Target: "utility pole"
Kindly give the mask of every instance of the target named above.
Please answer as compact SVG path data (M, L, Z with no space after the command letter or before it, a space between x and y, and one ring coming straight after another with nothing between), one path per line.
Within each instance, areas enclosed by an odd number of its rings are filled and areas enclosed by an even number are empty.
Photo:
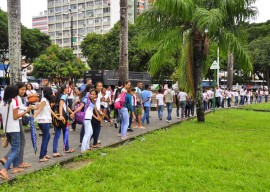
M123 82L126 80L128 80L129 75L128 58L128 12L127 14L128 9L127 0L120 0L120 46L119 65L119 80Z
M9 0L7 1L8 13L8 23L9 43L9 56L10 76L10 84L14 84L22 81L21 72L21 9L20 0Z
M72 12L71 8L69 8L70 16L70 27L71 41L71 47L73 53L73 16L71 10Z

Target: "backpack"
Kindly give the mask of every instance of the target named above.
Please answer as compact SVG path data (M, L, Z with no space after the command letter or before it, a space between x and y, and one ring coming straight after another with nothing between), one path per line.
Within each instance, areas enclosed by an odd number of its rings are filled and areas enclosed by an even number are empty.
M165 96L165 103L169 103L173 102L173 97L172 90L167 90L167 94Z
M81 124L83 124L83 122L85 118L85 114L87 109L90 105L91 101L90 103L90 100L88 96L87 103L82 110L81 110L75 114L75 119L76 123ZM79 103L75 105L75 110L82 104L80 103Z
M114 108L117 109L122 109L124 106L126 97L126 93L124 92L122 93L120 93L115 101Z
M62 112L62 114L64 118L63 120L58 120L57 118L52 115L52 123L54 127L59 128L66 128L66 127L68 120L68 115L64 109L63 107ZM54 103L56 104L52 107L52 111L54 112L57 117L60 117L59 108L59 103ZM66 102L66 107L68 107L67 103L67 99ZM60 99L62 96L61 94Z
M121 95L122 88L117 88L115 94L115 98L119 98L118 97L120 93ZM116 100L117 99L115 99L115 100Z

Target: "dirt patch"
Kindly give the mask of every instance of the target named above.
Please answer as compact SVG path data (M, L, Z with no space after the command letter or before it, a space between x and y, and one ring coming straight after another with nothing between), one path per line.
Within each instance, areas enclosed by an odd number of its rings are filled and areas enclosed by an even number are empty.
M90 160L84 160L82 161L76 161L68 163L64 165L63 164L63 168L71 170L74 170L79 169L92 163Z

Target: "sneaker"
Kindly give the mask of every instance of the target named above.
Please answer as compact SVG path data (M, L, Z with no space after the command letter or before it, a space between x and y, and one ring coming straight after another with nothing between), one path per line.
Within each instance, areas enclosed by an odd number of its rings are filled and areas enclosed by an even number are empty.
M97 140L99 141L96 143L100 144L101 142L101 140Z
M170 120L167 120L167 123L170 123Z
M106 120L103 121L106 123L108 123L108 121Z
M126 131L131 132L132 132L134 131L130 128Z
M118 128L118 125L116 121L114 123L115 128Z

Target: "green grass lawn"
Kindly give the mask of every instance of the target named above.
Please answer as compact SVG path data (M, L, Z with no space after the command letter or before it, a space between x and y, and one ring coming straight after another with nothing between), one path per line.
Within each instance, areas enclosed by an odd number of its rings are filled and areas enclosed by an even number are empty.
M243 108L254 110L265 110L270 112L270 102L266 103L255 104L244 106Z
M157 131L117 148L103 149L108 155L102 156L100 151L96 151L83 157L90 159L91 163L79 169L70 170L59 166L21 177L11 186L7 184L1 185L1 191L77 191L81 192L90 191L198 191L270 191L270 137L269 114L258 112L239 110L225 110L218 111L214 114L208 114L206 118L206 123L200 124L193 120L172 126L172 129Z

